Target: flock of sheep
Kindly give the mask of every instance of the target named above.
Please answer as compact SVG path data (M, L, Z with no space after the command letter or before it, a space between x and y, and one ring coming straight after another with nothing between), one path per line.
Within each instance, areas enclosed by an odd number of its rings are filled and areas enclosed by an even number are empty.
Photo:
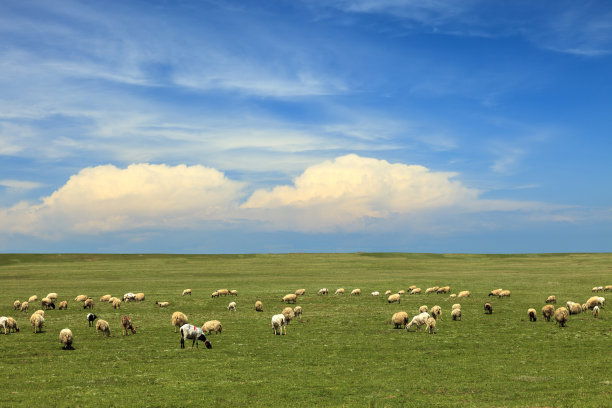
M553 319L561 328L566 325L570 315L582 313L591 310L595 318L599 317L600 311L605 305L605 297L596 295L588 298L585 303L567 301L565 307L555 308L552 304L556 303L556 296L549 296L545 301L546 305L542 307L541 312L546 321ZM203 341L207 348L213 347L206 337L207 334L223 332L221 322L217 320L206 321L201 328L188 323L187 315L177 310L171 317L171 324L180 332L182 349L186 339L192 340L192 348L198 345L198 341ZM411 319L406 311L401 311L392 315L391 322L398 328L404 327L408 332L413 327L418 330L425 325L428 333L435 334L436 322L442 315L442 308L437 304L430 309L424 304ZM286 326L295 318L301 318L303 311L301 306L285 307L281 312L272 316L271 325L274 335L286 335ZM50 293L41 300L41 309L35 311L29 319L35 333L40 332L45 324L45 310L56 309L57 293ZM145 294L128 292L120 299L107 294L100 298L98 302L106 302L116 309L120 308L123 302L139 302L145 300ZM110 325L106 320L100 319L91 311L85 317L91 327L95 321L96 332L110 337ZM417 295L422 293L421 288L412 285L407 291L401 290L396 293L386 291L387 303L401 303L402 294ZM12 332L19 332L17 321L12 317L0 316L0 326L6 335ZM72 349L74 337L69 327L60 330L59 339L63 349ZM14 311L28 312L30 305L38 301L38 297L34 295L24 302L14 300L13 307ZM299 297L305 295L307 289L299 289L292 293L286 294L280 300L285 303L296 303ZM137 332L129 316L125 315L121 319L122 335ZM82 309L93 309L95 303L93 299L85 295L79 295L74 300L81 303ZM212 293L211 298L223 296L238 296L237 290L219 289ZM424 293L450 294L450 286L439 287L435 286L426 289ZM451 309L451 320L461 320L462 314L460 303L454 303ZM510 290L496 289L487 295L502 298L511 296ZM471 297L470 290L448 295L450 300ZM535 308L529 308L526 313L530 321L537 321L537 312ZM612 291L612 285L593 287L592 292ZM493 314L493 305L487 301L484 305L484 314ZM263 303L258 299L254 306L255 311L263 313ZM231 312L237 310L237 302L231 301L226 308ZM65 300L58 303L58 310L67 309L69 303ZM330 294L328 288L321 288L317 294L323 296ZM350 296L361 296L361 289L352 289ZM335 292L336 297L345 294L344 288L338 288ZM170 303L157 301L154 303L160 307L168 307ZM191 289L184 289L181 296L192 295ZM380 292L374 291L370 295L374 297L380 296Z

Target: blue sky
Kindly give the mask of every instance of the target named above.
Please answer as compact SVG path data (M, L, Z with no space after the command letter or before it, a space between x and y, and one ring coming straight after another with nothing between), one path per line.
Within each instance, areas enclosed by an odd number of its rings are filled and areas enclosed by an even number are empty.
M60 2L8 0L0 5L0 252L176 252L183 253L408 251L413 252L552 252L612 250L612 76L612 6L609 2L447 1L183 1Z

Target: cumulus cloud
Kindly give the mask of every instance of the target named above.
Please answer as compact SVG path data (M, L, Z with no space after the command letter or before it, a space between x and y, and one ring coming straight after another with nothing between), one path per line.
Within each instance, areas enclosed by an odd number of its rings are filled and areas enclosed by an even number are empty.
M0 226L4 231L43 236L53 236L68 232L91 233L149 227L183 227L199 221L211 221L227 219L242 193L243 184L229 179L217 170L198 165L194 166L179 165L175 166L144 164L133 164L124 169L109 165L86 168L70 178L66 184L36 204L22 202L8 209L0 210Z

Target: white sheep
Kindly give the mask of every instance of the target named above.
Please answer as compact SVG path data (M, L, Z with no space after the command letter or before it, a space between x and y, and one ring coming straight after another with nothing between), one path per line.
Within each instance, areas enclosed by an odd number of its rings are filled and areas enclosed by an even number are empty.
M428 320L431 316L426 312L424 312L414 316L410 322L405 326L405 328L408 332L412 326L416 325L418 331L420 327L421 326L427 323L427 318Z
M12 332L19 332L19 328L17 323L15 319L11 317L8 317L7 320L7 326L9 333Z
M285 307L281 313L285 316L286 323L288 326L295 316L293 309L290 307Z
M205 345L210 350L212 347L211 343L207 339L202 329L202 328L190 324L186 324L180 327L181 339L181 349L185 348L185 339L192 339L192 349L195 343L196 349L198 346L198 341L203 341Z
M111 335L110 328L110 327L107 321L102 319L99 319L96 323L96 333L98 334L101 332L108 337Z
M108 294L104 295L98 300L101 302L109 302L112 297L112 295Z
M593 314L594 318L598 318L599 317L599 313L600 311L599 306L595 306L593 309Z
M182 296L188 295L192 295L192 290L190 289L184 289L183 293L182 291Z
M421 288L415 288L410 291L411 296L412 295L419 294L421 294Z
M296 303L297 299L297 297L296 295L292 293L293 294L288 294L282 297L281 301L283 302L292 303Z
M303 312L303 310L301 306L296 306L293 310L295 317L298 317L300 320Z
M284 315L281 313L282 314L277 314L272 317L271 322L273 329L275 335L281 334L282 335L286 335L286 327L287 323ZM284 329L284 334L283 331L283 327Z
M0 319L0 327L4 329L5 335L9 334L8 333L8 318L4 316L1 316Z
M136 294L132 293L133 292L129 292L125 294L124 295L122 300L125 302L134 301L136 297Z
M373 291L372 293L371 291L371 296L375 297L380 295L380 292L378 291Z
M353 289L350 294L352 296L357 296L361 295L361 290L359 289Z
M605 304L605 298L603 297L598 297L597 300L597 305L601 308L603 308Z
M318 291L318 295L327 295L329 292L327 288L322 288Z
M432 317L429 317L426 322L427 327L429 334L433 334L435 333L436 321L437 320Z
M456 321L457 320L461 320L462 313L460 308L456 308L451 310L451 316L452 320Z
M228 306L227 307L228 311L236 311L236 302L232 302L234 301L230 302Z
M15 300L13 304L14 310L16 310L20 309L21 305L21 302L19 300Z
M556 303L556 296L552 295L550 296L548 296L545 302L546 303Z
M255 310L258 312L263 312L263 305L261 301L257 300L255 303Z
M74 301L78 302L82 302L88 299L89 297L86 295L79 295L75 297Z
M535 322L537 319L537 313L535 309L533 308L529 308L527 313L528 313L529 320Z
M204 323L202 327L203 332L206 334L213 332L217 333L221 333L222 331L222 327L221 323L217 320L212 320Z
M28 300L29 303L32 303L38 300L38 296L36 295L32 295Z
M305 294L306 290L307 289L299 289L295 291L295 295L298 296L303 296Z
M40 314L35 312L31 315L30 320L31 323L34 329L34 333L36 333L42 331L42 327L44 326L45 321L44 317Z
M113 299L112 304L113 308L116 309L120 308L122 301L122 300L118 298L114 298L116 299Z
M408 323L408 315L405 311L401 311L393 314L392 318L392 322L394 325L396 329L400 328L404 326Z
M431 316L436 320L440 318L442 314L442 310L440 306L436 305L432 307L430 313L431 311Z
M58 297L57 293L51 292L53 293L50 293L45 297L52 300L53 301L57 301Z
M145 300L145 294L143 293L136 293L134 297L134 300L140 302Z
M188 323L188 319L186 315L180 311L176 311L172 314L171 318L171 322L172 324L175 328L175 334L179 328L184 325Z
M471 294L471 292L469 291L460 291L457 296L459 298L465 297L469 297Z
M396 303L401 303L400 295L398 294L393 294L388 297L388 303L393 303L398 302Z
M425 305L421 305L423 306L419 307L418 311L419 313L428 312L429 310L427 306Z
M66 300L59 302L58 309L61 310L66 309L68 308L68 304Z
M71 330L67 328L65 328L60 331L59 336L59 340L63 345L62 349L67 350L71 350L73 349L72 345L73 341L73 334Z
M335 295L344 295L344 288L339 288L335 291Z
M157 301L154 303L160 307L160 308L164 307L168 307L170 303L166 301L162 302Z
M27 312L29 307L29 302L25 301L21 304L20 309L20 311L23 312Z
M461 309L461 304L457 303L458 304L453 304L451 310L460 309Z
M388 296L392 294L392 291L391 290L387 290L385 293L385 296Z

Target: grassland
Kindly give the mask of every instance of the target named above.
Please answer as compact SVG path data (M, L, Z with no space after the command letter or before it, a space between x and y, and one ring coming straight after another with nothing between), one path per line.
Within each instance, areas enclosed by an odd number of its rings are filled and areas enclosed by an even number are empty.
M381 406L476 407L612 407L612 316L607 306L597 320L590 313L571 316L566 329L540 319L530 324L525 313L530 306L539 311L548 295L555 294L561 304L568 300L585 302L593 286L612 284L612 254L468 255L386 254L196 255L0 255L0 315L17 317L22 332L0 337L2 406ZM184 311L195 325L214 318L222 321L224 332L210 336L214 349L179 349L179 338L169 321L174 310ZM404 296L400 305L369 296L369 292L406 289L411 285L422 287L450 285L453 291L470 290L473 296L462 300L463 321L451 322L449 298L442 295ZM12 310L12 301L36 294L40 297L56 291L60 300L69 300L68 311L49 310L43 334L33 334L28 315L40 306L40 301L26 315ZM390 321L392 313L403 309L413 316L421 304L442 306L443 314L435 335L394 329ZM304 308L303 318L288 325L287 336L273 336L269 318L283 309L280 296L305 287L308 293L297 302ZM110 322L113 337L103 338L86 325L85 312L73 299L81 293L96 298L95 313ZM118 311L96 300L103 294L121 295L129 291L146 293L146 302L124 304ZM210 292L221 287L239 290L236 313L225 310L230 298L211 299ZM362 289L363 297L315 295L320 287ZM57 337L60 329L70 327L75 335L74 351L63 351ZM122 314L129 314L138 327L137 334L122 338L119 322ZM500 287L513 291L510 299L487 298L488 290ZM495 313L483 315L483 302L492 301ZM253 311L254 301L263 300L264 314ZM168 310L155 307L155 299L172 303ZM192 288L193 296L180 297L183 288Z

